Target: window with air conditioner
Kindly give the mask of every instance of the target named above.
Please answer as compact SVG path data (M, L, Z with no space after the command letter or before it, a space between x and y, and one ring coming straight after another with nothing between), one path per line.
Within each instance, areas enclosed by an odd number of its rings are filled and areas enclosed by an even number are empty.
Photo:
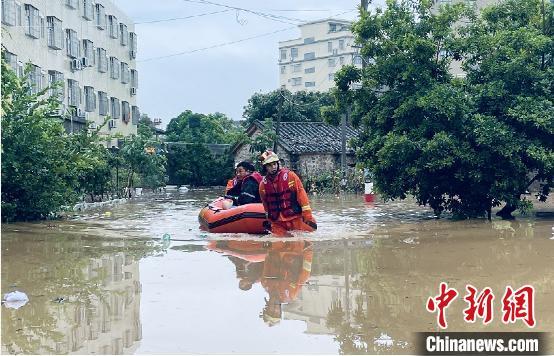
M108 60L106 52L107 51L103 48L97 48L96 51L97 51L98 65L98 71L102 73L106 73L108 70Z
M293 60L297 58L298 58L298 48L293 47L292 49L291 47L291 59Z
M94 18L94 5L92 0L81 0L83 5L82 10L82 17L91 22Z
M120 75L120 64L119 60L115 57L110 57L110 77L113 79L119 79Z
M106 28L106 19L105 8L102 4L97 3L95 6L96 11L95 18L96 25L98 29L103 30Z
M76 58L80 57L80 49L79 40L77 37L77 32L71 29L66 29L66 41L67 55L72 58Z
M315 38L313 37L309 37L304 39L304 44L308 44L313 43L315 42Z
M67 89L68 87L68 105L74 107L78 107L80 103L80 89L79 84L76 80L70 79L68 79L67 84L68 84Z
M305 87L315 87L315 82L311 81L313 82L305 82Z
M111 117L114 119L119 119L120 117L121 112L121 108L119 99L115 98L116 97L111 97L110 101Z
M90 112L94 112L96 108L96 97L95 92L93 87L89 86L85 86L84 88L85 100L85 111Z
M42 71L40 67L35 65L32 65L30 71L28 75L28 81L31 88L30 89L32 94L36 94L43 89L43 78Z
M120 23L120 44L123 46L127 46L129 41L129 35L127 25Z
M287 50L285 49L281 49L280 52L280 60L284 61L285 60L287 59Z
M132 106L132 124L134 125L138 125L140 118L140 111L138 106Z
M50 88L49 91L49 95L60 99L62 102L64 97L65 91L65 86L64 77L63 73L53 70L48 70L48 84Z
M125 123L129 123L131 120L131 109L129 103L126 101L122 101L121 104L121 109L122 119Z
M138 71L134 69L131 69L130 72L131 78L130 78L131 83L131 87L138 88Z
M345 41L343 40L339 40L339 50L344 50L345 48Z
M339 58L339 63L340 65L344 65L345 61L344 57L342 56L340 57Z
M301 85L302 81L302 78L300 77L296 77L291 79L292 83L292 86L296 86Z
M90 66L90 67L94 66L95 62L95 52L94 48L93 43L91 40L85 39L83 41L83 56L84 60L83 62L83 66Z
M1 7L2 12L1 19L2 23L6 25L15 26L17 25L16 18L17 11L16 6L15 0L2 0Z
M336 59L334 58L328 58L328 65L329 67L333 67L336 66Z
M315 73L315 67L309 67L311 68L306 68L304 71L304 73L308 74L311 73Z
M18 67L17 55L15 55L15 54L5 50L2 51L2 56L3 56L6 62L14 71L17 75Z
M328 44L328 51L330 54L333 50L333 44L330 40L327 44Z
M108 22L109 34L111 38L117 39L119 34L119 29L117 17L113 15L109 15L108 18Z
M131 60L136 58L137 50L137 37L136 33L132 32L130 32L129 35L129 48L130 52L129 52Z
M108 115L108 97L106 92L100 91L98 93L99 114L100 115L104 116Z
M307 60L315 59L315 52L309 52L304 54L304 59Z
M49 47L58 50L63 49L64 43L64 35L62 27L62 21L57 18L53 16L47 16L47 42Z
M121 62L121 82L124 84L128 84L130 81L130 72L129 67L127 63Z
M38 9L29 4L25 4L25 31L26 35L36 39L40 38L41 34L41 20L40 15Z

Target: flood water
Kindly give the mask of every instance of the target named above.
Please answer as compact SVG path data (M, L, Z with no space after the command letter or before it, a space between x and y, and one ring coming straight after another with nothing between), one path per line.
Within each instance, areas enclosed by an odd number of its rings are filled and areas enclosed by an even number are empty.
M460 293L447 310L448 331L554 331L554 218L521 217L514 221L469 221L435 220L430 211L411 202L365 204L360 196L310 197L319 228L314 234L303 233L286 240L262 236L209 234L199 230L197 216L200 209L217 195L217 191L208 189L180 193L175 191L138 199L100 210L84 212L64 221L2 225L1 295L17 290L28 294L29 301L17 309L8 303L2 306L1 353L81 354L250 353L336 354L341 353L416 353L414 332L438 331L437 315L426 311L427 298L438 295L441 281ZM521 319L509 325L502 322L502 298L507 286L517 289L525 285L534 287L535 327L530 330ZM490 287L495 296L493 307L494 317L490 324L464 322L466 283L480 290ZM164 234L172 236L170 241L161 239Z

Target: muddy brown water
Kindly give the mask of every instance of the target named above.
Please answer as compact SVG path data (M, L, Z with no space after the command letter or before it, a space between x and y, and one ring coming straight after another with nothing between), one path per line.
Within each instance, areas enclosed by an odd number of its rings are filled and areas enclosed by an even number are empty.
M81 354L176 353L302 353L314 354L361 353L416 353L414 332L438 331L437 316L425 310L427 299L438 294L440 282L444 282L461 293L446 311L448 331L554 331L554 222L553 218L521 217L514 221L458 221L433 219L431 212L408 201L366 205L360 196L326 196L310 198L320 230L312 234L299 234L286 241L264 236L206 234L198 229L197 213L217 193L213 188L180 193L175 191L139 199L116 206L81 213L63 221L2 225L1 295L16 290L28 294L29 302L17 309L2 305L1 353ZM502 297L507 286L516 289L525 285L533 285L536 326L530 330L521 319L509 325L502 322ZM489 286L495 295L493 307L494 317L490 324L464 322L466 283L481 289ZM160 238L167 233L172 237L169 242Z

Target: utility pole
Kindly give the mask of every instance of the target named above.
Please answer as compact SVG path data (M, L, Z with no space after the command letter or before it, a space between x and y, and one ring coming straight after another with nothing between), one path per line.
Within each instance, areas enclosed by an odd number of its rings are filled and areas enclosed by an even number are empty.
M345 113L341 115L341 186L343 189L346 184L346 125L350 115L350 106Z
M277 143L279 139L280 129L280 124L282 112L283 100L284 99L283 95L283 91L280 87L279 92L279 98L277 112L277 119L275 127L276 138L275 138L273 146L273 152L275 152L276 154L277 148Z

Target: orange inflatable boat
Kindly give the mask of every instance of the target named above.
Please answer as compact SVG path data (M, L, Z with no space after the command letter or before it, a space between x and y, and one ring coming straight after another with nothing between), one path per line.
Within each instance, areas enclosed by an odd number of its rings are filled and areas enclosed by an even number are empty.
M201 229L213 233L241 233L262 234L267 233L267 229L268 223L263 205L261 203L247 204L227 209L223 209L224 201L230 201L224 198L218 198L201 210L198 217Z

